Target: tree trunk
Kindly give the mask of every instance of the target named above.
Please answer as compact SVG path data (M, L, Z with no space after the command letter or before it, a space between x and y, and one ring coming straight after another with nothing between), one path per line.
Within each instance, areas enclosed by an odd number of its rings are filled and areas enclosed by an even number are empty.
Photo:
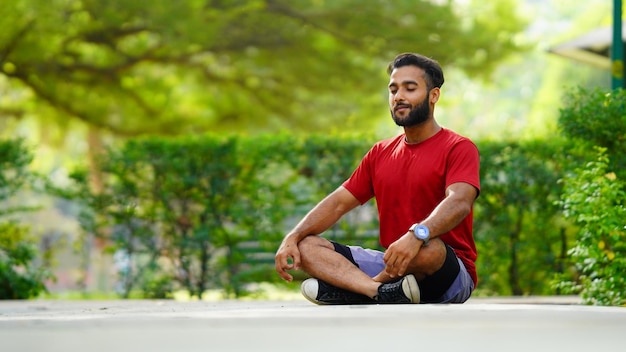
M523 291L520 285L519 279L518 263L517 252L517 248L519 240L519 234L521 233L523 221L523 210L521 210L518 215L518 217L514 228L511 232L509 236L510 242L510 249L511 263L509 269L509 282L513 296L519 296L523 294Z

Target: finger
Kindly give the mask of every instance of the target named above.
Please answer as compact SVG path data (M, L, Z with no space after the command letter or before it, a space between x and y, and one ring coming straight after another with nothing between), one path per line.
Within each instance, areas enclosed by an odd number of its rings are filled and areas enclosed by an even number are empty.
M384 261L387 266L388 267L392 267L396 266L397 258L397 256L396 255L391 253L392 252L386 252L387 258L387 260L384 260Z
M395 278L397 274L397 267L396 269L393 265L389 265L389 264L385 266L385 273L392 278Z
M392 251L388 250L384 253L383 258L383 262L388 266L393 263L393 261L395 258Z
M300 269L301 261L300 254L299 252L295 252L294 254L293 252L291 259L292 257L293 264L292 262L292 267L294 270L298 270Z
M293 276L289 274L289 273L284 270L283 269L280 273L279 271L279 276L284 280L288 282L291 282L293 280Z
M290 282L293 280L293 276L288 273L287 270L289 268L283 267L279 267L276 271L282 279L288 282Z
M286 256L281 254L277 254L275 258L275 269L281 278L289 282L294 278L286 271L287 270L291 269L292 265L290 264L289 263Z
M404 276L405 273L408 266L408 263L405 261L404 261L400 263L397 269L397 272L398 276Z

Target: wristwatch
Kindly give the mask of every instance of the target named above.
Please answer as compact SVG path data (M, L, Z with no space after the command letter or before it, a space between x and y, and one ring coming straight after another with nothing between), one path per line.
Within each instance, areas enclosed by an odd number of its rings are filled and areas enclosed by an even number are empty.
M416 223L411 226L409 230L413 232L415 237L423 241L423 245L426 246L429 244L430 238L430 232L428 228L428 227Z

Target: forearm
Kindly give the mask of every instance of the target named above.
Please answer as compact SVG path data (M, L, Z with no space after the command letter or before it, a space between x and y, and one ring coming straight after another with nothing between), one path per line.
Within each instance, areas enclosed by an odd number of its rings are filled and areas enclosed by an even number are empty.
M469 208L462 202L451 199L446 199L439 204L435 209L421 224L427 226L430 231L431 237L436 237L451 230L459 224L469 213Z
M459 224L464 218L470 214L476 194L476 190L471 186L466 184L459 187L450 187L443 201L433 210L429 216L420 223L428 227L430 231L431 237L436 237L451 230Z
M344 188L340 187L317 204L287 235L294 238L298 241L309 235L317 235L324 232L336 223L341 217L359 204L357 200Z

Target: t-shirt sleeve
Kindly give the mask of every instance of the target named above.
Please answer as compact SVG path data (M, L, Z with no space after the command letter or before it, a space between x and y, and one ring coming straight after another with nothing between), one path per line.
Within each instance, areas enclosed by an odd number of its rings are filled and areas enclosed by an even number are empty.
M343 183L343 187L353 194L357 198L361 204L365 204L369 200L374 197L372 178L373 147L363 158L348 180Z
M479 173L480 163L480 158L478 150L475 144L469 140L463 140L455 145L450 154L448 160L448 164L446 176L446 188L452 184L460 182L467 183L475 187L479 195L480 192L480 177Z

